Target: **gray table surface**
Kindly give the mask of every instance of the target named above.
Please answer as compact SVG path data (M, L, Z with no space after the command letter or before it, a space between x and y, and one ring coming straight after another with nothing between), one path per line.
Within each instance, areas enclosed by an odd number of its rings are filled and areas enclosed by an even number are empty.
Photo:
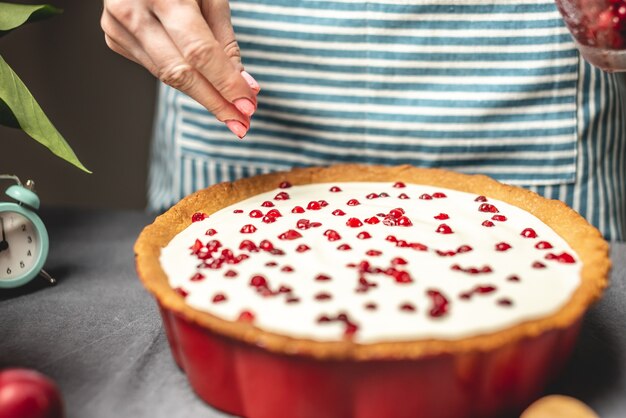
M46 269L58 279L58 286L49 287L39 279L22 288L0 292L0 367L26 367L36 369L50 376L59 384L66 402L69 418L132 417L196 417L225 418L229 416L212 409L198 399L191 390L184 375L173 363L156 306L152 299L142 288L135 274L132 246L142 227L151 222L152 217L142 212L48 210L41 215L48 226L51 239L51 249ZM547 392L576 396L589 404L604 418L626 418L626 243L613 243L612 248L613 269L611 286L603 298L587 315L580 340L571 362L560 378Z

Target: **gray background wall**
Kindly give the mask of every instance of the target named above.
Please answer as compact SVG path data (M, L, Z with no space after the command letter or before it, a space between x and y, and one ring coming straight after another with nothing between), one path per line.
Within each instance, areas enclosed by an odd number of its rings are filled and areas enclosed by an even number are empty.
M64 13L51 19L27 25L0 39L0 53L29 88L51 120L68 141L81 160L94 174L86 174L54 156L45 148L20 131L0 126L0 173L17 174L21 179L34 178L43 206L127 208L141 208L145 206L146 170L157 82L144 69L116 55L106 47L99 22L102 5L101 0L46 0L51 4L64 9ZM35 4L39 1L12 1ZM1 183L0 192L9 184Z

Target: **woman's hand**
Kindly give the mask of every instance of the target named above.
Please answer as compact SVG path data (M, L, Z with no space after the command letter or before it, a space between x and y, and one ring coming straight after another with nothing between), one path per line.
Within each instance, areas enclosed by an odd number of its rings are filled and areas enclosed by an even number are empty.
M165 83L184 92L205 107L221 121L225 122L229 129L242 139L250 127L250 117L256 109L256 96L260 86L242 67L239 50L231 24L228 0L104 0L104 9L101 20L107 45L114 51L143 66Z

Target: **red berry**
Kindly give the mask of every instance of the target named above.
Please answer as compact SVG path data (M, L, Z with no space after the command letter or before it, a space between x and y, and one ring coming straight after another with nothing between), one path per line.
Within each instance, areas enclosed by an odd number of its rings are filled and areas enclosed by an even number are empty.
M265 201L260 205L263 207L274 207L274 206L273 202L269 201Z
M396 220L396 225L406 227L411 226L413 225L411 221L408 217L404 216L402 216Z
M504 242L500 242L495 245L495 250L501 252L506 251L511 248L511 244L510 246L509 244Z
M303 213L306 211L300 206L295 206L291 211L291 213Z
M399 218L405 213L403 209L399 208L391 209L388 215L392 217L393 218Z
M269 215L270 214L266 215L265 215L262 220L264 223L268 224L276 222L277 218Z
M368 224L377 224L381 221L376 217L371 217L364 220L364 222Z
M255 218L259 218L263 216L263 214L260 210L254 209L256 210L252 210L249 214L250 217Z
M463 253L467 252L472 251L472 247L468 245L462 245L457 248L457 253Z
M310 247L304 244L301 244L296 248L296 252L303 253L301 252L305 252L311 249L310 248Z
M235 209L234 211L233 209L233 213L237 214L242 213L243 213L243 210L239 209Z
M379 197L379 195L375 193L371 193L365 196L367 197L365 198L370 199L375 199Z
M281 285L279 288L279 293L291 293L292 291L292 289L288 286Z
M298 229L305 230L310 228L310 221L306 219L301 219L297 221L296 226Z
M506 216L502 215L495 215L490 219L497 221L502 222L507 220Z
M381 251L377 250L368 250L366 253L366 255L371 256L379 256L383 253Z
M554 247L548 242L546 241L539 241L535 246L536 249L550 249Z
M279 188L284 189L292 187L292 185L291 183L287 181L284 181L279 184Z
M279 192L274 198L274 200L288 200L290 197L288 193L286 192Z
M33 370L13 368L0 371L0 417L5 418L64 418L64 407L61 394L56 384L46 376Z
M445 198L447 197L444 193L440 192L436 192L432 194L432 197L435 198Z
M327 275L323 274L320 274L315 277L316 282L317 281L328 281L332 279Z
M203 220L207 218L209 216L206 214L201 212L197 212L193 214L191 218L192 222L198 222Z
M282 215L279 210L275 209L271 209L271 210L267 212L266 216L275 217L273 218L282 217Z
M252 277L250 281L250 285L254 287L265 287L267 286L267 282L266 278L260 275L256 275Z
M279 235L278 238L282 240L293 240L302 237L302 236L298 231L291 229L290 229L285 232Z
M241 233L247 233L245 234L257 232L255 231L258 229L253 225L251 224L245 224L240 230Z
M252 312L245 310L241 312L238 318L239 321L246 322L253 322L255 318L254 314Z
M531 228L525 228L521 233L520 235L526 238L535 238L538 236L536 232Z
M192 254L198 254L203 247L203 246L202 242L198 239L196 239L193 245L190 247L188 248L190 249Z
M259 245L259 246L262 250L269 251L273 250L274 248L273 244L268 240L262 240Z
M294 271L293 267L286 265L281 268L282 273L283 272L288 272L286 273L292 272Z
M184 298L188 296L188 292L184 289L180 287L177 287L173 289L174 291Z
M347 203L348 206L355 206L360 205L360 202L356 199L350 199Z
M478 211L483 212L492 213L496 213L500 211L493 205L487 203L483 203L479 206Z
M371 237L371 235L367 232L365 231L361 231L357 236L358 239L370 239Z
M338 186L334 186L330 188L329 191L334 193L343 191Z
M411 248L418 251L427 251L428 249L429 248L425 245L420 243L415 242L409 244L410 248Z
M253 241L248 240L244 240L240 243L239 248L241 250L247 250L252 252L258 250L256 246Z
M409 303L402 303L399 308L401 311L408 312L415 312L416 310L415 306L413 304Z
M215 294L212 300L213 303L218 303L223 302L227 300L227 298L224 294L220 293L216 293L218 294Z
M311 201L307 206L307 209L310 210L320 210L322 206L321 206L319 202L315 201Z
M449 215L448 215L444 213L439 213L438 215L434 216L434 219L441 220L445 220L449 219Z
M487 202L487 198L485 196L479 195L481 196L477 196L474 200L476 202Z
M482 294L488 294L493 292L497 290L495 286L489 285L484 285L480 286L478 286L473 290L477 293Z
M406 186L407 185L403 182L399 182L401 181L394 183L392 187L397 188L405 188Z
M407 262L404 258L400 257L396 257L391 260L391 264L396 265L406 265L407 263Z
M364 224L357 218L349 218L346 223L346 225L353 228L358 227L360 227Z
M398 195L398 198L404 200L411 198L407 195L408 194L402 193Z
M346 213L340 209L337 209L332 212L332 214L335 216L342 216L346 215Z
M449 302L447 298L439 291L431 289L427 291L427 296L429 296L431 300L432 307L429 311L429 315L434 318L438 318L444 316L448 313L449 306Z
M215 229L211 228L206 231L205 235L212 236L216 234L218 232Z
M448 225L444 224L440 224L436 230L437 233L444 234L452 234L453 232L451 228Z
M419 199L424 200L431 200L433 199L431 195L425 193L425 194L420 195L419 198Z
M332 298L331 294L330 294L326 292L320 292L315 295L315 299L319 301L324 301L329 300Z
M484 221L481 225L487 227L491 227L495 226L494 223L488 220Z
M571 264L576 262L576 261L573 256L568 253L564 252L562 252L562 253L556 256L555 258L558 262L567 264Z
M235 277L239 274L236 271L232 270L227 270L224 274L225 277L229 277L230 278Z
M324 236L326 236L327 237L329 241L335 241L341 239L341 236L335 230L329 229L324 232Z
M343 251L351 250L352 249L350 245L346 244L342 244L337 247L338 250Z
M189 280L194 282L201 281L205 279L205 277L202 273L198 272L194 274Z

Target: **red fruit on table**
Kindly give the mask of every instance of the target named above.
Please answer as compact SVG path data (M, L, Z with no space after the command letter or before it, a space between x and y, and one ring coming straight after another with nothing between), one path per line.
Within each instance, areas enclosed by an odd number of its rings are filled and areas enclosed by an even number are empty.
M64 418L64 411L62 397L58 388L52 380L38 372L26 369L6 369L0 371L0 418Z

